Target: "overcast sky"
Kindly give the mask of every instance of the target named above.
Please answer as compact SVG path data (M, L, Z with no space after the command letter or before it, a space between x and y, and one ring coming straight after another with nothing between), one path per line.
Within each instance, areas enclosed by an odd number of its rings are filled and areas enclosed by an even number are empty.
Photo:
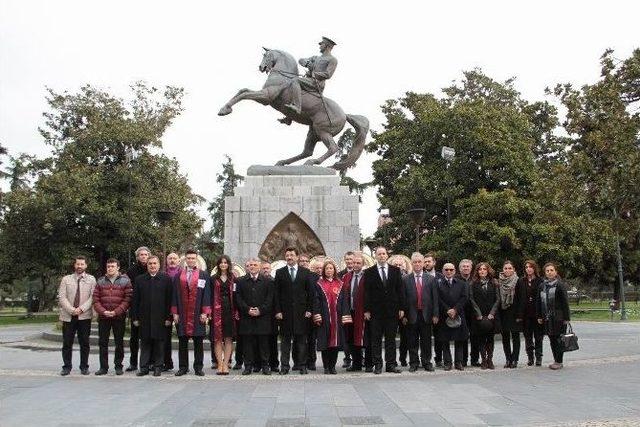
M154 85L177 85L185 88L184 112L164 136L164 151L177 158L193 189L209 200L219 192L214 179L225 153L231 156L239 173L245 174L251 164L268 164L300 152L307 130L301 125L284 126L276 121L280 114L268 107L248 101L238 104L231 115L220 118L215 113L240 88L260 89L266 77L257 70L264 46L288 51L297 58L317 54L317 43L323 34L338 42L333 52L340 62L336 72L326 86L325 95L337 101L346 112L368 116L373 130L380 130L383 118L379 108L385 100L402 96L407 91L435 93L461 76L461 71L480 66L487 74L501 81L516 75L516 87L530 100L543 99L545 86L567 81L579 85L596 80L599 73L598 58L607 47L616 49L615 57L624 58L639 44L638 30L639 2L547 1L452 1L430 6L429 2L265 1L259 2L68 1L0 0L0 142L13 154L24 152L45 156L48 151L37 131L45 109L45 87L75 92L81 86L88 83L125 96L129 84L140 79ZM378 204L373 189L366 193L359 217L364 236L375 231ZM359 180L370 179L372 155L364 155L350 175ZM314 156L320 155L324 146L319 143Z

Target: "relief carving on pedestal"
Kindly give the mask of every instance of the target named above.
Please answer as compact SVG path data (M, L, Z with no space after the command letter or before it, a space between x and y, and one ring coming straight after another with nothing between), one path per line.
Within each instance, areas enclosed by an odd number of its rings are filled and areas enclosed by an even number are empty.
M319 255L325 255L325 251L320 240L312 229L298 216L291 212L277 223L267 236L264 241L259 252L259 258L265 261L273 262L275 260L284 259L284 252L287 247L293 247L297 248L300 254L306 254L312 257Z

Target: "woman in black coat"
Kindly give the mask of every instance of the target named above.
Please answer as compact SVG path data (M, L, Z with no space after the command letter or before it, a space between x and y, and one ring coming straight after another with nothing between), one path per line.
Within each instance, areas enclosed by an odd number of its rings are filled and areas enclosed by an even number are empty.
M503 368L517 368L520 349L520 334L523 329L524 301L525 297L523 293L524 289L519 283L515 268L511 261L507 260L503 263L503 269L498 278L499 290L500 308L499 312L500 316L502 335L502 341L506 362Z
M566 333L566 329L570 319L570 311L566 286L561 280L558 274L556 265L553 263L547 263L544 267L545 278L540 287L539 296L537 300L538 323L544 326L544 332L549 338L554 359L554 363L548 366L551 370L557 370L563 368L563 350L559 339L561 334Z
M495 272L488 263L482 262L477 265L472 277L472 281L470 289L470 297L472 309L472 321L471 326L473 335L477 338L481 357L481 369L494 369L493 359L494 345L494 335L500 331L500 326L498 314L499 301L497 283L495 279Z
M527 366L532 366L534 363L534 352L535 354L535 362L536 366L541 366L543 353L543 328L537 321L537 317L536 302L542 280L539 276L539 268L535 261L528 259L525 263L524 275L520 280L519 284L524 290L525 298L524 307L523 330L525 341L525 346L528 358Z

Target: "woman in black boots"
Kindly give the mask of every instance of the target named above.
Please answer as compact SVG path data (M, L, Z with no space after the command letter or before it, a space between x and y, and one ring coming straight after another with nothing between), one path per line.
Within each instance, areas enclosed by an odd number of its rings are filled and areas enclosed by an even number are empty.
M523 330L525 341L525 346L528 359L527 365L531 367L534 363L534 353L536 366L541 366L543 353L543 327L538 323L537 318L536 303L539 292L540 285L543 281L539 276L539 268L535 261L531 260L525 261L524 275L520 280L519 285L525 289L525 294L523 326Z
M563 350L559 339L561 334L566 333L566 329L570 319L570 312L566 287L559 277L556 265L553 263L547 263L544 267L545 278L540 288L537 306L539 324L544 325L544 332L549 338L554 360L554 362L548 367L553 370L560 370L563 366Z
M494 334L499 333L500 327L498 316L499 299L497 285L495 278L495 273L489 264L482 262L477 265L472 278L470 299L473 312L472 330L477 338L479 346L481 358L481 369L494 369L493 359L494 345Z
M506 362L503 368L517 368L520 349L520 334L523 329L524 301L525 300L524 289L519 283L515 268L512 262L508 260L503 263L503 269L498 278L499 288L500 310L499 310L502 334L502 341Z

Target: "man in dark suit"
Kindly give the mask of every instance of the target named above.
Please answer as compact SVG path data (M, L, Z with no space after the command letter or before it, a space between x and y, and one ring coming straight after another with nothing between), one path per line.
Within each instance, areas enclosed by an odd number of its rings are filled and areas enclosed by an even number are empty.
M353 269L354 257L354 251L347 251L344 256L345 268L338 272L338 278L342 280L346 274L350 273ZM350 346L346 346L343 350L344 355L342 367L348 369L351 365L352 359Z
M311 327L311 317L313 309L315 286L311 272L307 269L298 265L298 249L290 247L285 249L285 260L288 264L276 271L274 283L276 292L275 301L275 318L281 321L280 329L281 343L281 358L280 363L281 367L280 374L284 375L288 374L290 368L289 361L291 354L291 347L292 341L295 348L296 359L299 363L300 374L307 374L307 342Z
M437 314L438 306L438 296L435 278L423 271L424 263L424 256L416 251L411 258L413 273L406 274L403 278L406 300L406 312L403 321L406 325L408 338L408 347L410 363L410 372L417 371L421 359L423 368L427 371L434 371L431 361L431 346L432 324L437 324L439 319ZM418 355L418 348L420 348L420 359Z
M260 273L260 261L256 258L252 258L247 262L248 274L239 279L236 285L236 302L240 316L239 333L243 337L244 365L243 375L251 375L253 366L260 366L264 375L271 375L268 362L269 352L268 338L272 331L273 301L273 283Z
M307 352L307 370L316 371L317 353L316 344L317 332L317 328L312 327L308 337ZM320 264L319 272L314 271L310 265L310 256L307 254L300 254L298 260L298 265L308 269L311 271L311 279L313 283L317 283L320 278L322 270L322 264L318 262L315 264ZM293 357L295 366L298 357Z
M377 263L364 271L364 279L365 290L364 301L365 319L370 322L371 341L373 361L375 368L374 373L379 375L382 371L382 338L384 335L385 345L385 356L386 372L398 373L402 371L397 367L396 358L396 346L395 342L398 326L398 319L403 319L405 305L402 279L400 269L387 263L388 255L386 248L381 246L376 249L375 254Z
M436 262L435 255L430 252L425 255L424 260L424 272L432 277L436 280L436 287L444 280L444 275L440 272L436 270ZM439 324L434 324L432 333L434 340L434 359L436 367L442 367L442 344L437 338L437 332L441 325Z

